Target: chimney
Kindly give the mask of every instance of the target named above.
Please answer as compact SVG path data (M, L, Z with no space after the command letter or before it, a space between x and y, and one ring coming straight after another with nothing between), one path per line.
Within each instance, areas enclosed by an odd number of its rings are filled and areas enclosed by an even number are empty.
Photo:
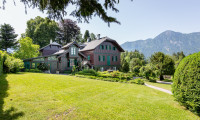
M88 36L87 42L91 42L91 38L89 37Z
M97 38L99 41L100 37L100 34L97 34Z
M52 42L52 38L50 41L50 45Z

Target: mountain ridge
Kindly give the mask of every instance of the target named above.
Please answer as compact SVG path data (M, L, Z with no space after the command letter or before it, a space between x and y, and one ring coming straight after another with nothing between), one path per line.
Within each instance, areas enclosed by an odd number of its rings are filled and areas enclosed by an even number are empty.
M170 30L168 30L161 33L154 38L149 38L145 40L128 41L124 43L121 45L123 49L129 51L133 51L136 49L143 53L146 56L144 57L149 57L155 52L163 52L163 53L172 55L174 52L178 52L182 51L187 55L200 51L200 32L186 33L177 32Z

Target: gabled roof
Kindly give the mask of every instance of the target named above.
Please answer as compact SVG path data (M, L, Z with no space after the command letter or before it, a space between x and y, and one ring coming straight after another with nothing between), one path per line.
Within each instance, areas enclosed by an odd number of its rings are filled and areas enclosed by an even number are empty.
M42 50L47 47L51 45L59 46L63 46L55 42L53 42L41 48L40 50Z
M61 48L64 49L71 47L69 46L76 45L79 49L80 47L76 41L72 41L74 42L71 42Z
M118 48L120 52L124 52L123 48L121 48L121 47L116 41L112 39L107 37L104 37L98 40L94 40L90 42L86 42L84 43L85 47L79 51L83 51L92 50L99 46L100 44L107 41L107 42L111 42L112 43Z

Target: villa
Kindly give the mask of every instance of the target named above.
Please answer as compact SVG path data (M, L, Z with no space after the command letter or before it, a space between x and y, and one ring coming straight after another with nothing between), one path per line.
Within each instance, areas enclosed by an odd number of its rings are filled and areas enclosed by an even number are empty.
M102 71L107 70L115 70L119 69L120 65L120 53L124 51L118 43L114 40L107 37L104 37L100 38L100 34L97 39L98 40L94 40L88 39L86 43L80 44L79 45L76 41L68 43L67 45L62 46L56 42L52 42L48 45L40 49L40 55L39 57L26 59L24 60L25 68L28 69L32 69L36 68L38 64L42 63L46 63L50 68L50 72L55 74L57 70L61 73L68 70L71 70L74 65L76 66L81 65L81 67L87 67L100 70Z

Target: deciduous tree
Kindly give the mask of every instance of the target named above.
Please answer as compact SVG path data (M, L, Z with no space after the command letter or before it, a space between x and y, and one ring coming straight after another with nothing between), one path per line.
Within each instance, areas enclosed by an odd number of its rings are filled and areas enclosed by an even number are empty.
M79 33L80 35L80 28L77 24L77 22L70 19L64 19L65 20L61 20L59 23L59 29L60 29L57 33L58 37L57 35L57 40L60 44L64 45L72 41L73 40L79 40L80 38Z
M174 66L174 62L172 58L167 55L165 55L165 54L161 52L156 52L158 53L153 54L150 59L151 64L154 65L159 72L158 72L160 77L160 81L161 80L165 79L163 77L163 75L173 75L175 70Z
M37 45L33 44L33 42L31 38L27 37L23 38L20 38L19 43L20 44L19 48L14 54L15 57L22 59L24 59L36 57L39 55L39 47L40 49L39 45Z
M26 37L30 37L33 41L34 44L37 44L41 46L39 47L43 47L50 43L50 40L56 41L55 40L57 33L56 31L60 30L59 29L58 25L55 21L51 20L48 18L43 18L39 16L35 17L37 18L31 19L28 21L27 20L26 36Z

